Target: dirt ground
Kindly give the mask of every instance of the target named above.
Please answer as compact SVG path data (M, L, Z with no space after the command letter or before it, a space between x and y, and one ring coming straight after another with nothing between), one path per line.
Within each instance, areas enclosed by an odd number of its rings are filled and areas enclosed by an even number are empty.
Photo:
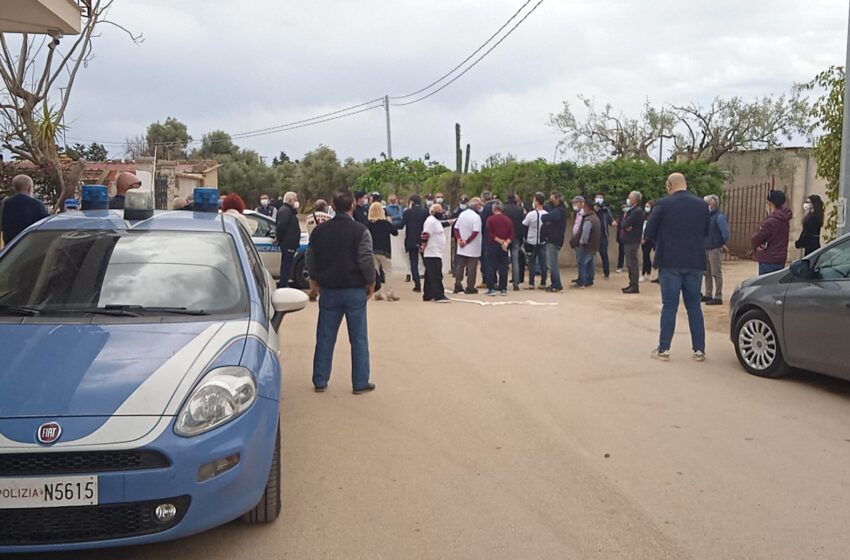
M133 559L198 558L207 560L242 558L434 559L439 558L537 559L627 558L632 559L845 559L850 557L850 532L846 531L850 499L850 384L802 372L780 382L750 377L738 365L727 333L728 308L707 308L708 361L693 363L683 309L669 364L652 361L648 353L657 343L660 300L657 285L643 284L640 296L624 296L625 275L619 274L589 290L552 294L512 291L506 299L464 295L464 299L554 303L558 306L486 306L457 302L445 305L422 303L402 284L402 301L369 304L374 394L351 395L348 342L343 330L335 357L335 370L327 393L314 394L310 380L317 306L285 319L281 337L285 375L283 411L284 461L284 516L275 524L257 529L235 523L180 542L79 556ZM756 268L750 262L727 265L726 295Z

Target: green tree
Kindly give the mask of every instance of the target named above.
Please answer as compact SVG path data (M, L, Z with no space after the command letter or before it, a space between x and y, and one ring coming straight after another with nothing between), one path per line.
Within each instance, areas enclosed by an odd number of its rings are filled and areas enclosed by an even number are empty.
M88 161L106 161L108 158L108 150L101 144L97 143L93 143L88 146L80 143L76 143L70 148L65 148L65 154L72 159L77 160L82 158Z
M306 154L298 167L294 179L295 191L307 200L315 200L319 198L330 200L335 191L344 187L340 163L336 153L333 149L325 146L320 147Z
M146 142L149 150L152 150L156 145L158 157L167 159L184 158L188 157L187 150L188 144L192 141L192 137L189 135L187 125L172 117L167 117L164 123L156 122L149 125L146 132Z
M231 135L224 131L220 130L216 130L202 136L202 143L198 155L204 158L212 158L218 155L223 155L227 154L234 155L239 152L239 147L233 143Z
M374 160L367 163L365 171L358 179L352 188L356 190L363 190L369 192L380 192L384 197L392 192L402 196L424 192L426 183L431 179L450 172L447 167L438 162L421 159L406 158ZM453 202L452 196L443 189L433 189L433 193L440 190L449 197L449 201Z
M839 196L843 117L844 110L845 68L837 66L833 66L817 75L812 81L800 86L800 90L808 92L819 90L824 92L812 105L811 113L815 121L812 130L821 134L814 142L814 155L818 169L818 175L827 181L827 199L831 202L825 229L830 240L837 234L838 212L837 203Z

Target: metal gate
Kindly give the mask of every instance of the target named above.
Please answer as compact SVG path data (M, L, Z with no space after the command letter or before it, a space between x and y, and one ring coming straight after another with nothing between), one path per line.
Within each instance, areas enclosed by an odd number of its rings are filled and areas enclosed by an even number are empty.
M730 240L727 246L732 256L740 258L745 258L750 249L750 241L752 236L758 229L765 217L765 204L769 191L774 188L774 180L758 184L727 188L724 193L723 207L728 219L730 231Z
M166 175L157 174L154 179L154 200L155 208L161 210L168 208L168 179Z

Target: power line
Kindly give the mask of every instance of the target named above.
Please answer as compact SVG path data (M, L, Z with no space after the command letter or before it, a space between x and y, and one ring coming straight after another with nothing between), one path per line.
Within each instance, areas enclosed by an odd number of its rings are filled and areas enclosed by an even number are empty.
M545 0L539 0L529 12L521 19L503 36L484 53L462 72L446 83L439 88L417 99L408 102L391 104L394 106L406 106L415 104L423 101L442 91L452 84L468 72L478 64L485 58L506 39L527 19L531 16L534 12Z
M396 100L404 99L418 95L438 84L450 76L456 71L462 67L489 44L494 39L530 4L532 0L527 0L508 20L479 47L465 59L460 63L438 79L424 87L411 93L401 96L391 96L390 99Z
M299 129L345 118L383 107L384 98L377 98L359 104L309 118L268 127L229 135L230 140L240 140ZM455 82L476 66L494 50L534 13L544 0L539 0L514 26L470 65L443 85L427 94L411 101L389 104L393 106L406 106L419 103L442 91ZM418 90L402 96L393 96L388 99L401 100L416 96L432 88L459 70L488 45L514 21L533 0L526 0L514 14L493 34L480 46L464 60L438 79ZM165 147L172 146L179 147L202 143L204 137L186 142L179 141L156 143L149 146ZM98 141L69 137L72 140L97 143L107 146L125 146L127 142L107 141ZM216 143L226 141L227 137L208 139L208 142Z

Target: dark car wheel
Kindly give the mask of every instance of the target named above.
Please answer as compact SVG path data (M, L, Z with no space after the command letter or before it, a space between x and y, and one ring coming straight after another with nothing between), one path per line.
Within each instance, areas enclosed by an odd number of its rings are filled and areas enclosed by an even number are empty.
M278 425L272 463L269 475L264 493L260 501L253 510L245 514L242 519L244 523L255 524L271 523L276 520L280 513L282 508L281 493L281 464L280 457L281 453L280 436L280 429Z
M302 253L301 255L297 256L293 268L293 282L297 288L304 290L309 288L309 275L306 269L306 259Z
M758 376L769 378L779 378L788 374L791 369L785 361L780 347L778 333L766 314L760 310L750 310L740 317L735 326L734 343L737 357L742 366L748 373Z

